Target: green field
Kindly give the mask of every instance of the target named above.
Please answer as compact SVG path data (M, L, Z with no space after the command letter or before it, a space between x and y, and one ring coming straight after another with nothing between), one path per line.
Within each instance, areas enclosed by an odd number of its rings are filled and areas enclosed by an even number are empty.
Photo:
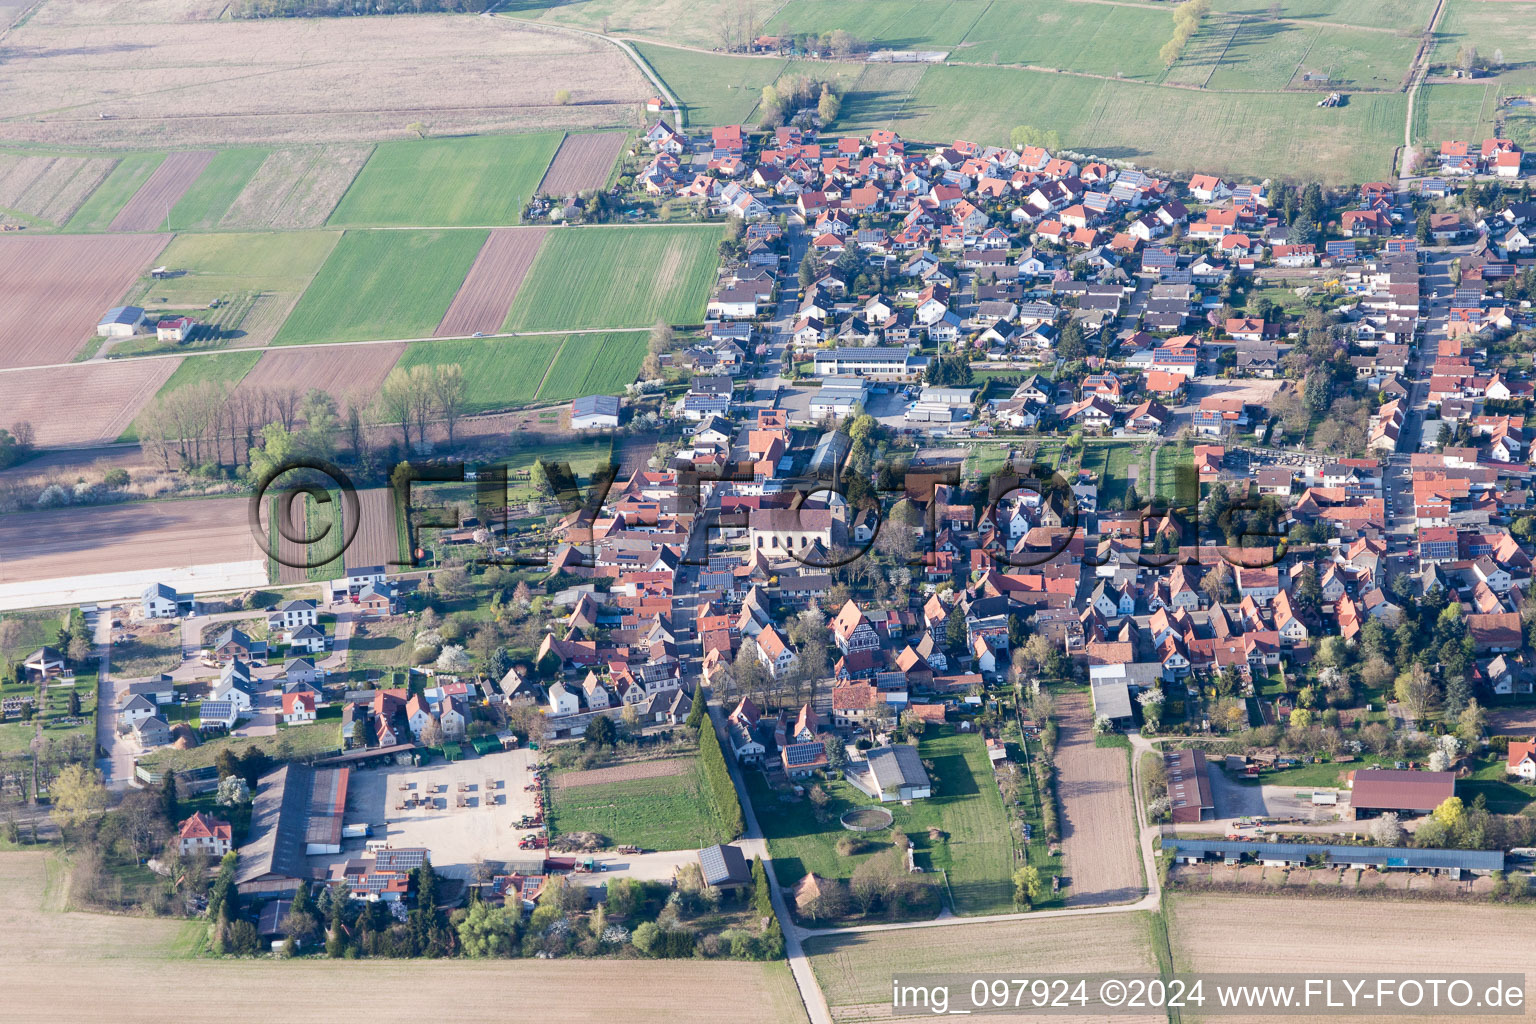
M1142 499L1148 497L1148 443L1144 441L1090 441L1085 442L1080 467L1098 473L1100 506L1108 508L1110 502L1123 502L1133 481L1131 471L1134 466L1137 470L1135 481L1138 494Z
M531 337L512 339L450 339L415 343L407 347L396 368L408 369L417 365L457 364L463 368L467 390L465 411L472 413L523 406L532 402L549 367L564 340L558 337Z
M958 914L1000 913L1013 909L1011 885L1012 855L1007 821L981 737L931 729L919 746L922 759L933 762L934 796L905 807L894 802L883 805L895 818L894 826L910 836L919 865L931 871L945 870ZM837 840L848 835L836 820L847 808L875 803L844 782L821 783L830 795L828 823L817 822L810 801L781 802L757 773L748 773L748 786L757 818L769 842L779 882L787 888L809 871L825 877L848 878L859 862L890 846L891 832L870 834L871 848L861 855L846 858L836 851ZM949 838L935 842L928 840L928 827L939 827Z
M186 273L156 281L145 276L135 298L184 307L205 306L215 300L246 291L294 294L304 291L336 246L342 232L335 231L304 231L275 233L180 234L161 253L161 264Z
M684 774L630 780L570 788L552 787L550 824L555 834L588 831L600 833L615 844L631 844L653 850L681 850L702 848L727 839L713 814L695 762Z
M800 33L828 34L839 28L860 40L879 44L874 48L936 50L953 48L963 41L988 5L960 0L790 0L765 24L763 32L768 35L792 35Z
M215 228L234 201L270 153L266 148L253 147L219 150L189 189L169 212L167 227L174 230L205 230Z
M20 662L39 647L56 644L59 630L68 623L64 614L60 609L47 610L31 610L0 613L0 663Z
M596 328L649 327L661 321L676 324L701 322L718 261L719 226L693 227L566 228L550 232L539 249L528 276L517 293L505 324L504 330L558 330Z
M1413 124L1413 138L1416 145L1423 147L1420 168L1438 152L1440 142L1451 139L1477 141L1492 134L1494 111L1498 98L1498 88L1494 83L1435 83L1422 86L1416 95Z
M1282 90L1295 79L1299 86L1301 72L1328 72L1334 85L1360 89L1400 89L1417 47L1418 38L1377 31L1357 31L1332 25L1322 26L1247 19L1238 28L1207 85L1212 90Z
M1506 64L1521 64L1536 61L1536 3L1494 2L1487 0L1446 0L1446 8L1436 29L1436 46L1431 57L1432 63L1449 65L1454 63L1458 49L1463 46L1474 46L1483 60L1495 59L1496 51Z
M380 142L327 221L334 226L404 225L439 226L491 226L515 224L563 139L563 133L532 134Z
M784 59L715 55L651 44L635 44L636 50L666 84L683 106L687 126L691 128L744 122L760 100L762 87L775 81L788 63Z
M163 161L167 154L163 152L130 153L122 157L104 181L81 205L66 226L67 230L77 232L101 232L106 230L114 218Z
M1426 26L1435 4L1434 0L1393 0L1387 4L1380 0L1280 0L1280 17L1315 22L1321 21L1350 26L1363 26L1417 32ZM1214 0L1212 8L1260 19L1268 17L1271 4L1265 0Z
M572 335L566 339L536 396L540 402L556 402L589 395L604 394L623 394L627 385L634 382L647 350L647 336L642 333L608 333L604 334Z
M1157 51L1171 31L1171 14L1164 8L1097 5L1091 8L1075 0L1034 0L1028 3L1002 2L989 5L965 38L964 46L950 54L951 60L979 63L1025 64L1151 81L1159 79L1164 69Z
M934 66L927 69L907 105L894 117L855 99L838 130L863 132L890 126L909 139L934 141L963 138L985 144L1006 144L1013 125L1056 126L1065 147L1102 156L1125 159L1177 175L1197 168L1218 173L1291 177L1320 176L1331 183L1375 180L1388 172L1395 143L1401 139L1406 101L1402 94L1356 94L1343 108L1316 108L1312 93L1230 94L1173 89L1008 68Z
M489 234L484 230L393 230L389 231L350 231L344 234L275 338L276 345L431 336Z

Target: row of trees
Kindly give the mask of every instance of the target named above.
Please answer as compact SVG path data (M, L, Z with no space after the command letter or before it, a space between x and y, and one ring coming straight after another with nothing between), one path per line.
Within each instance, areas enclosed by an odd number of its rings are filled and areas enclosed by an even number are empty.
M1174 35L1160 49L1159 56L1165 65L1171 67L1181 56L1189 39L1198 31L1200 22L1211 6L1209 0L1186 0L1174 9Z
M744 832L744 820L739 798L715 730L705 710L703 694L696 694L688 725L699 730L699 761L705 784L722 826L729 838L735 838Z

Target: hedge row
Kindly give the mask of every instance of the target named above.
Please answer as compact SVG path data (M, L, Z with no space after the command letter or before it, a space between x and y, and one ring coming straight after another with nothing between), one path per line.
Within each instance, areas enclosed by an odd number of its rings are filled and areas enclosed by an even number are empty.
M700 730L700 763L703 776L727 840L736 838L744 832L744 821L740 802L713 725L706 715L704 726ZM702 694L695 699L702 700Z

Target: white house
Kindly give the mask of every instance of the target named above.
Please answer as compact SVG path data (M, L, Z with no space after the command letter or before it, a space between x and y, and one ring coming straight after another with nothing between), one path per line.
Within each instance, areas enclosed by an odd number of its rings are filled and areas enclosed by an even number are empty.
M186 610L190 610L192 603L192 597L182 595L172 588L164 584L154 583L146 587L141 595L141 615L146 619L174 618Z
M318 612L314 603L307 600L290 600L278 605L274 613L268 619L269 628L285 631L295 630L304 626L315 626L318 622Z
M580 699L576 691L568 686L563 682L557 682L548 687L548 695L551 714L555 716L573 715L580 711Z
M621 401L617 396L596 395L577 398L571 403L571 429L590 429L616 428L620 421Z

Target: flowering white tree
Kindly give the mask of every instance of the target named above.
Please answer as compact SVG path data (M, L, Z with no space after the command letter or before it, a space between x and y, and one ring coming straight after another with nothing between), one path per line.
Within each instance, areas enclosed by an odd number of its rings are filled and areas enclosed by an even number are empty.
M469 656L462 645L454 645L445 646L441 651L435 664L438 671L457 673L468 671L471 666L471 661Z

